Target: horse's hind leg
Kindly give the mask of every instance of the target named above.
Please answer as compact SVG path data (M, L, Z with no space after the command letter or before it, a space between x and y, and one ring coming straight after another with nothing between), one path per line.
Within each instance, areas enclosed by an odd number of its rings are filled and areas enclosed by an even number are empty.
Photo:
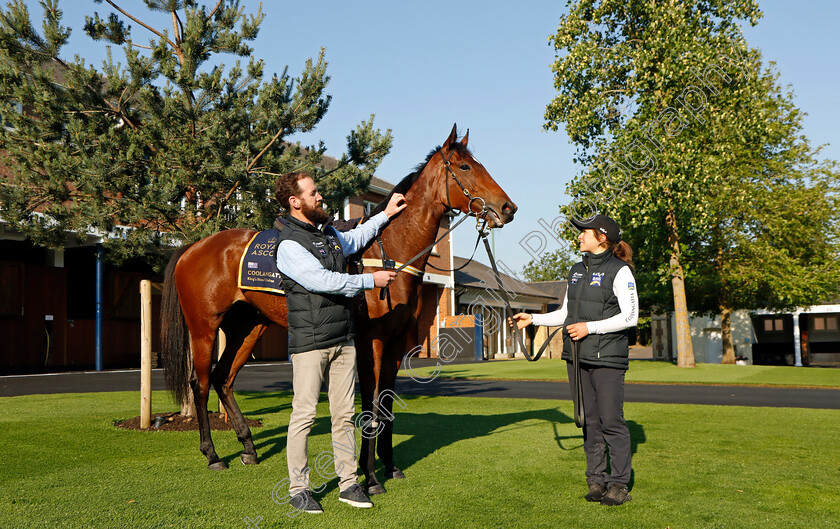
M222 323L222 329L225 333L227 343L222 356L212 374L212 382L225 408L231 416L237 436L244 448L239 460L244 464L258 464L257 455L249 428L233 394L233 384L238 371L245 365L258 340L267 327L266 324L257 320L258 316L254 313L249 316L241 317L230 313Z
M207 458L209 468L213 470L223 470L227 468L227 464L218 457L212 441L207 406L210 387L210 373L213 347L215 340L216 328L206 324L199 331L193 326L190 330L190 344L193 360L193 376L190 381L193 391L196 415L199 423L200 441L200 450Z

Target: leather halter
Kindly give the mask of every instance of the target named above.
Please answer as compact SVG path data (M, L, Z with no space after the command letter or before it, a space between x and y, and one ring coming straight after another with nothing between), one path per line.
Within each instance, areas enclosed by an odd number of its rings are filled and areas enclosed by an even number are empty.
M472 201L481 201L481 210L479 213L484 213L487 211L486 202L482 197L473 197L469 190L464 186L451 167L450 159L454 151L450 152L449 156L445 156L443 152L443 147L439 150L445 168L448 173L458 185L461 189L463 193L468 199L467 215L478 217L478 213L472 212ZM447 196L447 205L448 211L452 211L456 209L452 207L451 202L449 188L449 182L447 182L445 187Z
M474 197L470 192L462 183L451 167L450 159L453 153L445 157L442 147L439 151L445 168L447 172L447 181L445 185L447 198L447 211L457 211L452 207L450 197L448 177L451 176L461 189L463 193L469 200L467 210L465 216L448 229L430 245L419 252L414 256L398 267L394 268L396 264L393 260L388 259L385 253L384 247L379 236L377 236L377 241L379 245L382 258L382 268L387 270L389 269L399 272L407 268L425 253L431 249L462 222L471 216L476 217L477 223L476 228L481 236L486 236L489 232L489 228L486 227L486 222L482 224L480 215L488 211L485 200L481 197ZM477 213L472 211L471 205L475 201L481 201L481 210Z

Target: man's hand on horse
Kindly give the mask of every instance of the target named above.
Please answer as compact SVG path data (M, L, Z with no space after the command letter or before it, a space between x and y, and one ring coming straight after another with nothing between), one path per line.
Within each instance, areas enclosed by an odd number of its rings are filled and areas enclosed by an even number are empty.
M404 195L399 193L394 193L391 197L387 206L384 211L389 218L392 218L403 210L407 205Z
M381 271L377 271L372 273L374 281L375 287L383 288L389 285L396 277L396 272L389 270L385 270Z

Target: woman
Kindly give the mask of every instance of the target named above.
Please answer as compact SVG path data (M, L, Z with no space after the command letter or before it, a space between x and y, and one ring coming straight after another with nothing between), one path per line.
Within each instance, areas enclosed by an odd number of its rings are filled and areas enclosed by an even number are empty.
M574 395L574 367L572 363L572 340L579 346L580 370L584 410L584 449L587 461L586 473L589 490L585 497L587 501L597 501L605 505L620 505L630 500L628 486L631 476L631 439L623 414L624 380L628 365L629 351L626 330L636 325L638 318L638 302L632 265L632 248L621 240L619 227L614 220L604 215L597 215L581 221L571 220L572 224L581 231L578 238L583 260L571 267L566 295L561 310L546 314L517 313L513 318L519 330L529 325L565 326L563 353ZM609 450L611 473L607 473L607 446Z

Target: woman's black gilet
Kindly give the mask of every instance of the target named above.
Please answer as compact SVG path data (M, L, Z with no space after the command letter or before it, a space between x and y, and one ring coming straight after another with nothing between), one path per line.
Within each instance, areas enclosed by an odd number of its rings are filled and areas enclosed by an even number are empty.
M613 285L617 272L628 263L613 256L612 252L606 251L598 255L586 254L583 261L576 264L571 268L568 280L567 318L564 325L580 322L599 321L621 313L617 298L613 292ZM627 369L629 365L629 354L627 334L626 330L602 334L590 334L579 341L581 363L597 366ZM563 359L572 361L572 339L564 332Z

